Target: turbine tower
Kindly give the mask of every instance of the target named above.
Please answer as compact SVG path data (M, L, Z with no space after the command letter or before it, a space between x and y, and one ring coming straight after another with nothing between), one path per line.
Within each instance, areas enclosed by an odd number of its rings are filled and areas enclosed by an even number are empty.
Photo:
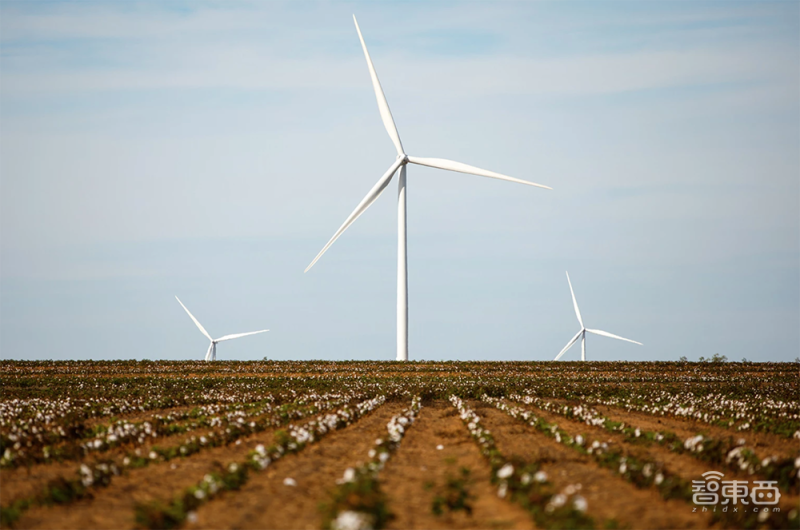
M179 299L176 295L176 299L193 321L202 333L211 341L205 357L205 361L216 361L216 343L224 341L265 332L270 330L265 330L227 335L214 340L199 322Z
M567 278L576 315L581 327L581 329L559 353L554 360L555 361L559 360L573 345L580 337L582 349L581 358L582 362L586 360L586 332L617 339L642 345L642 343L621 337L601 330L589 329L584 326L571 283L567 271Z
M399 169L397 210L398 220L397 290L397 360L408 360L408 292L407 277L406 168L408 163L503 180L548 189L553 188L518 179L458 162L436 158L424 158L407 155L404 150L390 110L356 19L354 14L353 18L366 60L381 117L385 128L397 151L396 159L305 270L306 273L340 236L381 194Z

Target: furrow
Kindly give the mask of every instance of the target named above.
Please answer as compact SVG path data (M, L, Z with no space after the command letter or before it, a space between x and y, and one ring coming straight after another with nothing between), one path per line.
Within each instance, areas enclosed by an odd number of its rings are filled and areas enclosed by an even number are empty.
M496 439L498 447L506 454L513 455L525 461L537 463L540 469L556 489L578 488L588 504L587 513L597 520L606 522L599 526L615 525L634 528L703 528L710 525L710 517L705 514L693 514L690 507L681 501L673 499L665 500L655 490L639 489L625 481L608 469L600 467L589 455L571 449L539 430L532 430L502 411L496 409L491 405L478 402L474 405L479 408Z
M497 489L491 485L492 471L465 431L455 409L445 402L435 401L425 405L411 430L406 435L399 450L388 462L381 474L381 487L389 499L389 507L394 516L388 523L388 529L437 529L441 528L474 529L495 528L518 529L530 529L534 527L531 517L520 507L497 497ZM466 478L463 469L468 470Z
M227 464L222 472L209 474L193 486L153 502L139 504L136 509L136 519L139 526L150 528L166 528L186 524L191 527L236 528L263 527L296 528L297 517L319 517L315 508L329 484L314 477L320 470L319 456L331 451L353 451L353 447L362 444L358 453L362 453L373 438L364 436L363 429L370 428L383 415L390 414L392 407L383 410L384 397L380 396L351 407L346 407L302 425L290 425L286 431L278 431L271 447L258 446L244 458ZM330 445L329 440L336 440L344 434L348 442ZM330 463L336 465L338 459L334 456ZM341 474L344 465L335 470ZM323 438L327 443L318 444ZM320 520L315 519L316 529ZM377 409L380 414L371 414Z

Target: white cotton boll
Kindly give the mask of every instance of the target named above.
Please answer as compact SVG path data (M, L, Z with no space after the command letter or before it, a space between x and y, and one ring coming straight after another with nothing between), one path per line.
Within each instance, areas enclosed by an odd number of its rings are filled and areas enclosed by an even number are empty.
M348 483L354 482L356 474L354 469L352 468L347 468L343 475L343 482Z
M440 444L436 446L436 449L439 450L443 450L444 448L444 446Z
M195 511L191 511L187 513L187 522L190 524L194 524L197 522L198 518L197 514Z
M294 487L297 485L295 480L292 478L288 477L284 479L283 483L285 486L289 486Z
M375 457L376 453L375 449L370 449L368 453L368 457L371 459L373 459Z
M197 490L196 490L194 494L197 499L202 500L204 497L205 499L205 493L203 490L199 489Z
M352 511L344 511L339 513L336 519L332 522L331 526L332 530L372 530L372 518L368 515L363 513Z
M761 512L759 513L758 517L758 521L763 523L764 522L769 518L770 513L767 508L763 508Z
M389 458L389 453L387 452L383 452L379 455L379 459L381 463L385 463Z
M581 512L585 512L588 508L588 504L585 498L580 495L576 495L573 501L573 505L574 509Z
M513 474L514 470L513 466L510 464L505 464L497 473L497 477L501 479L505 479L509 477Z
M654 482L656 485L660 485L663 482L664 478L663 474L662 473L658 473L655 477Z
M533 475L535 476L533 477L536 482L542 483L547 481L548 477L547 473L544 471L539 471Z
M499 486L498 491L498 497L502 499L503 497L504 499L507 493L507 483L504 482Z
M564 494L560 493L556 495L551 499L551 504L555 507L559 507L563 506L566 502L567 498Z

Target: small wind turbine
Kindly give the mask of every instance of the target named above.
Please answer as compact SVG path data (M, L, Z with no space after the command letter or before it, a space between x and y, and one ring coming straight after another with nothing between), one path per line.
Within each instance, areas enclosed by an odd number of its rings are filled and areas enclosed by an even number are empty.
M211 342L211 343L205 357L205 361L216 361L216 343L224 341L265 332L270 330L265 330L227 335L214 340L199 322L179 299L176 295L176 299L193 321L199 329Z
M617 339L630 342L641 345L642 343L621 337L601 330L589 329L584 326L571 283L567 271L567 278L571 293L574 307L577 318L581 326L581 330L577 333L555 358L554 361L559 360L573 345L581 337L582 349L581 360L586 361L586 349L585 344L586 336L586 332Z
M391 113L355 16L353 16L357 31L367 63L383 124L397 151L397 158L305 270L307 272L350 225L380 196L395 174L399 169L398 188L398 262L397 293L397 360L408 360L408 294L407 271L406 196L406 167L409 162L420 165L514 182L549 189L550 187L518 179L458 162L436 158L422 158L407 155L404 151Z

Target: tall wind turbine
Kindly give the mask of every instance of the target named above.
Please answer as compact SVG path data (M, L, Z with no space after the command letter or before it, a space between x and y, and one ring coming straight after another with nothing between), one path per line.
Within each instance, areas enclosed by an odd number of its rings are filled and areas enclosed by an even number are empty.
M353 16L356 28L366 60L381 117L385 128L397 151L396 159L305 270L307 272L340 236L381 194L399 169L397 210L398 220L397 314L397 360L408 360L408 314L406 204L406 167L409 162L414 164L514 182L547 189L553 188L518 179L458 162L436 158L424 158L407 155L404 151L397 129L355 16Z
M559 360L574 344L580 337L581 339L582 349L581 360L586 361L586 348L585 344L587 332L599 335L617 339L642 345L642 343L621 337L601 330L589 329L584 326L572 286L567 271L567 278L576 315L581 327L581 329L570 341L555 358L554 361Z
M176 295L176 299L199 329L211 342L205 357L205 361L216 361L216 343L224 341L265 332L270 330L265 330L227 335L214 340L199 322L179 299Z

